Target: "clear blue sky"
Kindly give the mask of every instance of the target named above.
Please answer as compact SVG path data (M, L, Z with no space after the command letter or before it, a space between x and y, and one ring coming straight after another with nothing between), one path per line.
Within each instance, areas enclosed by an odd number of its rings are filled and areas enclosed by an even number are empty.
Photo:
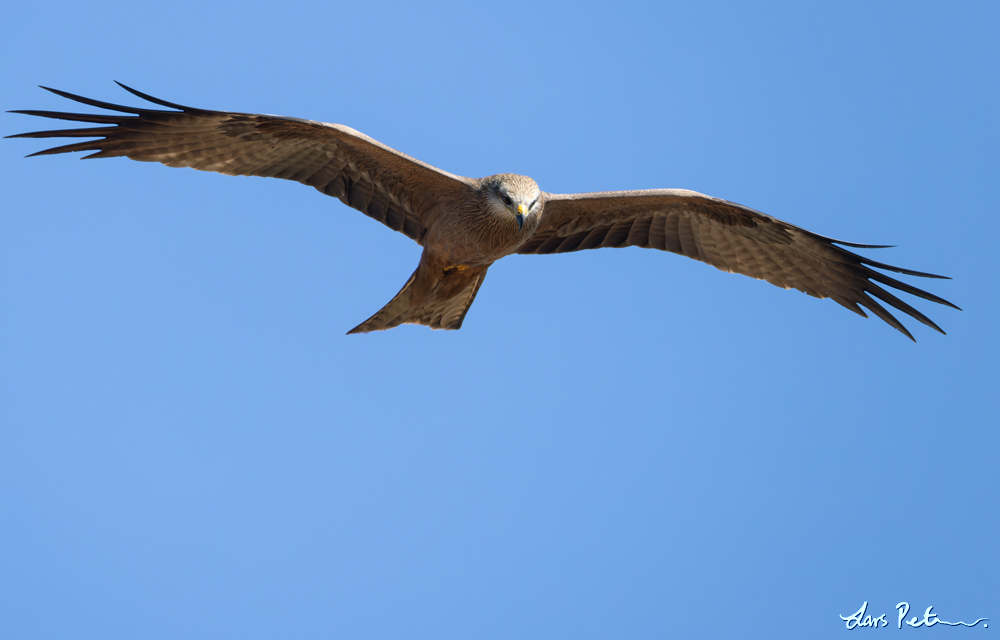
M928 3L539 3L6 3L0 44L2 109L77 109L35 86L42 84L114 102L139 103L111 82L116 79L167 100L208 108L280 114L346 124L415 157L462 175L524 172L551 193L681 186L736 201L828 236L899 247L869 252L874 259L955 278L915 282L965 308L962 312L915 300L949 335L908 320L916 345L876 319L667 253L629 249L508 258L494 266L459 333L407 326L376 335L343 335L390 300L412 271L420 254L415 243L310 188L284 181L228 177L117 159L80 162L70 155L23 159L46 140L3 140L0 153L0 638L196 639L201 638L828 638L848 634L840 618L869 601L869 614L886 614L891 628L871 634L983 636L983 629L895 630L896 602L955 621L991 616L990 636L1000 627L998 290L996 270L1000 165L1000 5L994 2ZM2 135L46 128L44 120L3 113Z

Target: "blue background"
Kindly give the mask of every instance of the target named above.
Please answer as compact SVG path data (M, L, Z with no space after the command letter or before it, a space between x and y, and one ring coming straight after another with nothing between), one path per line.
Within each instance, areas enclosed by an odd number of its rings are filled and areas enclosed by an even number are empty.
M895 604L907 600L917 616L929 605L945 620L1000 619L997 248L1000 129L1000 5L994 2L666 3L261 3L6 3L1 48L2 109L86 109L35 88L38 83L113 102L140 104L111 79L168 100L208 108L289 115L350 125L408 154L459 174L527 173L550 193L681 186L736 201L828 236L900 247L866 253L877 260L955 278L914 283L959 304L964 312L915 301L950 334L944 337L906 317L918 343L836 306L663 252L629 249L507 258L493 267L461 332L438 332L413 326L362 336L343 335L393 297L418 262L419 246L338 202L292 182L215 175L122 160L78 161L70 155L23 159L47 140L4 140L0 152L0 632L3 638L406 638L839 637L863 601L891 623L881 635L984 635L979 629L895 630ZM51 126L28 116L2 115L4 136Z

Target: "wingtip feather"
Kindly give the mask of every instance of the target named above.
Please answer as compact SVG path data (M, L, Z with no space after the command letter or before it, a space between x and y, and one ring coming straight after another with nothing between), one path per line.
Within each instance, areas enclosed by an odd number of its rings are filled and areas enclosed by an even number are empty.
M50 87L41 86L41 88L51 92L61 97L77 102L91 106L112 111L137 114L138 115L151 113L149 109L144 109L131 107L100 101Z
M151 103L183 111L200 111L197 109L159 99L140 91L130 87L116 80L114 82L123 89L136 96Z

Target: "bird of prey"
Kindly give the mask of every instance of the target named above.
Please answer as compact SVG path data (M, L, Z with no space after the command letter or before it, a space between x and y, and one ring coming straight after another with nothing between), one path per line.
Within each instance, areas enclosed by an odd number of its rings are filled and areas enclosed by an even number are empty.
M841 241L819 235L746 207L689 190L673 189L567 194L544 193L532 178L513 174L499 174L477 179L453 175L397 151L346 126L288 117L197 109L161 100L118 83L133 95L170 110L132 107L112 104L44 87L59 96L114 113L92 114L18 109L15 113L103 125L95 127L42 131L9 136L23 138L97 138L41 151L32 155L92 151L85 158L122 157L226 174L283 178L313 187L416 241L423 249L419 265L396 296L378 312L348 333L370 332L412 323L439 329L459 329L492 263L511 254L547 254L599 248L632 246L670 251L701 261L722 270L764 280L783 288L795 288L817 298L828 298L867 318L862 306L911 339L912 335L879 301L905 313L944 334L934 322L879 284L958 309L946 300L888 276L875 269L929 278L943 277L882 264L842 248L885 248Z

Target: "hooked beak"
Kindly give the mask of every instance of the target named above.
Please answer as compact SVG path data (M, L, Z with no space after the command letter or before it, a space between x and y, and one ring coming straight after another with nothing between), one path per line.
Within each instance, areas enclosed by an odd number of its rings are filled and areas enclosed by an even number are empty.
M522 203L518 204L517 211L515 217L518 227L519 232L523 228L523 224L524 216L527 212L527 207Z

